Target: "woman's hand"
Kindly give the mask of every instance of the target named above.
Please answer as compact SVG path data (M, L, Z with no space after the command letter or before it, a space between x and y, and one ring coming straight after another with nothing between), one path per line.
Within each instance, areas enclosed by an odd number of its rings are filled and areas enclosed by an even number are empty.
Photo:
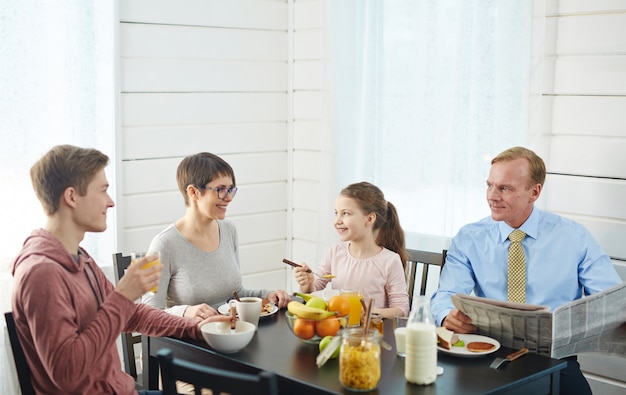
M189 306L185 309L184 317L197 317L202 320L209 317L214 316L219 314L219 312L210 306L206 304L197 304L199 305Z
M308 273L309 268L306 264L302 263L300 267L294 269L294 278L299 285L302 292L307 293L314 291L313 285L314 281L314 277L313 273Z
M278 291L273 291L268 294L267 296L268 302L272 303L278 306L278 308L283 308L287 306L287 305L291 300L290 296L283 290L276 290Z

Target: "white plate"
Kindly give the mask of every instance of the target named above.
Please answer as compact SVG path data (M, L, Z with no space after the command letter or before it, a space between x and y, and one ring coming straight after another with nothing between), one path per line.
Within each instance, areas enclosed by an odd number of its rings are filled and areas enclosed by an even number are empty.
M490 354L496 351L501 347L500 343L496 340L486 336L471 334L459 334L459 339L464 341L465 346L461 347L452 346L450 351L437 345L438 350L444 353L462 357L476 357ZM493 349L486 351L480 352L476 352L470 351L466 348L467 344L472 342L486 342L495 345Z
M218 307L218 312L221 314L226 315L230 315L230 308L227 302L224 304ZM273 304L270 312L264 312L260 314L260 317L264 317L269 316L274 314L279 310L277 306Z

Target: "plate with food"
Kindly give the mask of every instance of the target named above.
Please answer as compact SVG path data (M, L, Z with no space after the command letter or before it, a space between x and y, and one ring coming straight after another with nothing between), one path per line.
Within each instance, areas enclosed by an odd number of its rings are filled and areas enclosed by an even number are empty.
M501 346L499 342L492 338L485 336L473 334L457 334L444 328L440 327L436 329L438 342L437 347L441 352L462 357L476 357L490 354L498 350Z
M271 303L267 302L267 300L263 299L262 311L261 312L260 317L264 317L272 315L278 312L279 308L275 305ZM230 308L228 302L218 307L218 313L225 315L230 315Z

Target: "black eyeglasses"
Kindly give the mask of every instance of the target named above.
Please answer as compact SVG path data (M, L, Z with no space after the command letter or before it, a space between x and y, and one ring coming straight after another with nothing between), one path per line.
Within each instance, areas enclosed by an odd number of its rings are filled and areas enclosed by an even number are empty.
M224 200L228 194L232 198L234 198L238 189L236 186L226 187L211 187L204 185L206 186L201 186L198 188L202 189L206 189L213 190L217 191L218 198Z

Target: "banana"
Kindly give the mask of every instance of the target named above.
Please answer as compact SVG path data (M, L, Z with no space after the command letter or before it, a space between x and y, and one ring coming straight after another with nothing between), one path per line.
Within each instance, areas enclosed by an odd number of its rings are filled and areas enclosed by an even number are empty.
M313 307L308 306L296 301L292 301L288 303L287 309L290 313L300 318L308 319L313 320L322 320L329 317L336 316L338 312L333 312Z
M296 292L295 293L294 291L293 296L297 296L303 299L305 303L311 299L315 296L311 294L307 294Z

